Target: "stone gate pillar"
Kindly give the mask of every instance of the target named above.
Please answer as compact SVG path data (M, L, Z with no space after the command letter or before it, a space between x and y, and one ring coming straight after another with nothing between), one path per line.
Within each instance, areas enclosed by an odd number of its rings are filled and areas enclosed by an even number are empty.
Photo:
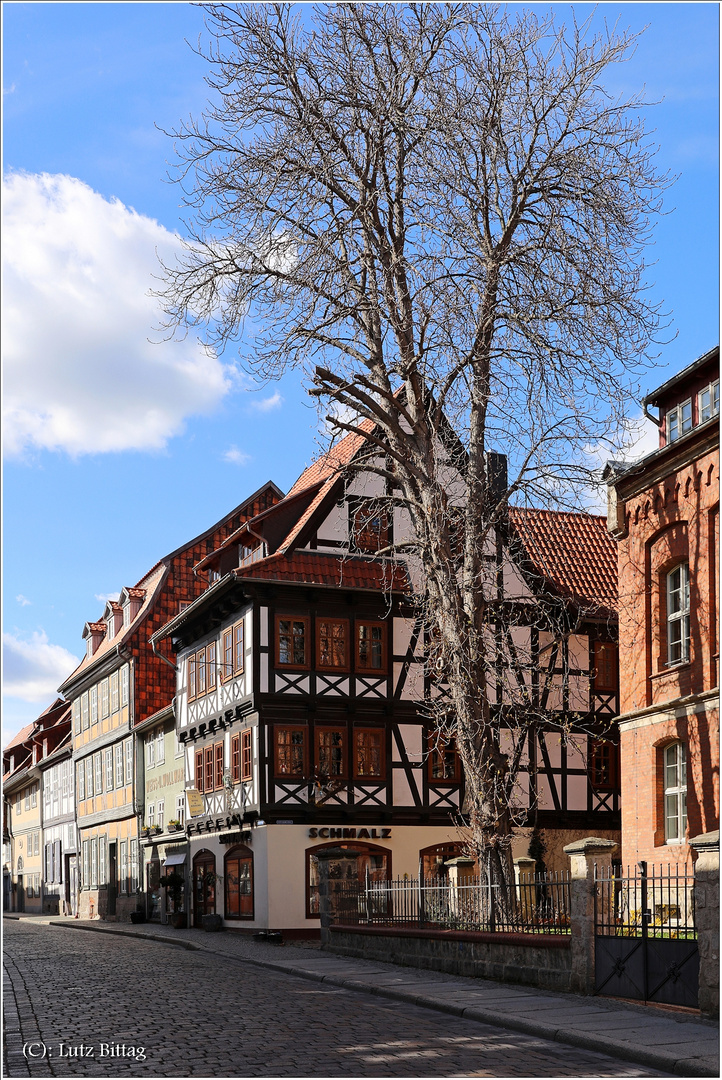
M719 1015L719 830L691 838L688 844L698 853L694 868L694 909L699 951L699 1007L703 1016L714 1019Z
M565 846L564 851L571 859L571 915L572 961L570 987L571 991L582 994L593 994L595 982L595 927L594 922L595 864L601 876L611 876L611 856L617 845L614 841L596 837L588 837Z

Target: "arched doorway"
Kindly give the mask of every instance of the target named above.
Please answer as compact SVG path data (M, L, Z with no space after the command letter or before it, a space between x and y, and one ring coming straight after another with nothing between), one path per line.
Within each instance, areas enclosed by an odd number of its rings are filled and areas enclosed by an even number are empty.
M224 919L254 919L254 911L253 852L244 845L238 845L229 850L226 854L224 861L225 895Z
M215 856L208 849L202 849L193 857L193 884L194 926L202 928L202 916L208 914L215 914L216 877L215 864Z
M450 859L466 855L465 844L458 842L449 842L430 846L419 851L421 871L423 878L434 877L446 878L449 874L445 863Z
M372 882L389 880L391 876L391 850L379 846L355 841L338 843L334 842L317 845L306 850L306 918L319 918L318 860L315 853L325 848L336 848L358 852L354 866L343 865L346 860L340 860L336 865L332 860L329 864L329 876L332 880L339 874L343 873L347 880L351 881L355 880L360 886L365 883L367 875ZM350 870L352 877L347 877Z

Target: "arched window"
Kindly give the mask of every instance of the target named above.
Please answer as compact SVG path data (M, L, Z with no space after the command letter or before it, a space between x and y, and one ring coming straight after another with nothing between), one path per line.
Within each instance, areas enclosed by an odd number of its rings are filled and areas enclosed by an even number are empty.
M687 786L686 763L686 745L682 742L676 742L664 747L664 790L665 840L669 843L684 843L687 824L687 811L686 804Z
M433 845L423 849L419 852L422 872L424 878L433 877L446 877L448 872L445 864L447 860L466 854L465 845L459 842L449 842L441 844Z
M668 665L688 661L690 650L690 598L689 567L687 563L680 563L667 576L667 643Z
M391 871L391 854L389 850L376 845L361 843L351 840L347 842L332 842L328 844L320 844L306 850L306 869L307 891L306 918L318 918L320 913L318 861L317 853L324 848L336 848L356 853L352 863L341 856L337 862L332 861L329 866L329 877L334 882L345 881L349 884L356 883L362 886L366 880L367 870L370 881L385 881L390 879Z
M202 926L202 917L207 914L215 914L216 877L215 868L215 857L212 852L207 849L203 849L196 853L193 859L193 910L194 924L197 928Z
M254 911L253 853L250 848L240 845L233 848L226 853L224 864L225 880L225 919L254 919Z

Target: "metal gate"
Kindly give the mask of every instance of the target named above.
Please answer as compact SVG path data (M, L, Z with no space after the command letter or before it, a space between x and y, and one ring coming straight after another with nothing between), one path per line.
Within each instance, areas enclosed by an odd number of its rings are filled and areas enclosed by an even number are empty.
M693 876L679 871L678 867L654 868L649 874L646 862L639 862L637 873L595 870L595 994L697 1008L698 999L699 955L693 912Z

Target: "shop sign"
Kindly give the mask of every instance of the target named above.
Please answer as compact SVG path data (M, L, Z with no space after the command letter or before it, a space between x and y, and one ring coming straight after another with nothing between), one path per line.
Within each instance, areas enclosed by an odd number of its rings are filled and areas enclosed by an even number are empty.
M196 789L186 789L189 816L194 817L203 814L205 810L203 795Z
M374 828L370 829L362 828L342 828L326 827L318 828L314 827L308 830L308 837L314 839L354 839L358 840L369 839L390 839L392 832L391 828Z

